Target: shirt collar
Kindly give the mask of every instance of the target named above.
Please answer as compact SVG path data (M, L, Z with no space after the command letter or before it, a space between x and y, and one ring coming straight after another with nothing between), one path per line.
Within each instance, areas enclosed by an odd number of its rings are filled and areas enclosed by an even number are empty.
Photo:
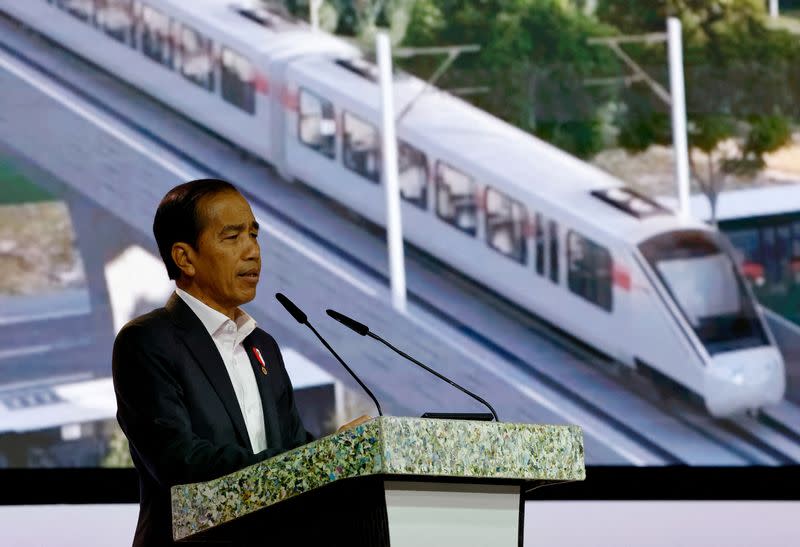
M223 325L230 321L229 317L214 309L190 294L180 288L176 288L176 294L184 301L200 320L210 335L214 337ZM235 324L240 338L242 339L249 335L257 326L256 322L249 314L237 307Z

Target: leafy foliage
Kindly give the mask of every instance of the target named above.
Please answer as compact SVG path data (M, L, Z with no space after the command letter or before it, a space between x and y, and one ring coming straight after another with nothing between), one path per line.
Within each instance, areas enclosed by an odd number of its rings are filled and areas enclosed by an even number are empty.
M366 45L373 43L375 31L379 27L388 28L394 42L399 42L405 34L409 21L409 15L415 0L323 0L320 10L320 24L324 29L342 36L354 37ZM283 4L290 13L301 18L308 18L310 0L284 0ZM267 2L271 0L261 0Z
M707 161L704 170L692 162L693 179L710 199L714 211L717 197L729 174L748 175L764 167L763 155L785 145L791 137L790 124L800 113L800 80L795 67L800 60L800 40L785 32L772 30L765 25L765 3L757 0L601 0L597 16L631 34L664 30L664 19L668 14L680 17L684 28L684 59L690 148L704 153ZM623 106L618 122L620 129L619 144L632 151L641 151L654 143L669 143L671 139L668 105L661 102L645 85L637 84L620 93ZM649 74L668 86L666 57L663 46L637 47L633 54L647 69Z
M596 21L565 0L477 0L466 2L455 0L416 0L411 16L411 21L403 45L414 46L480 44L480 53L462 55L440 81L443 88L487 86L489 93L469 97L476 105L511 123L551 141L558 146L581 156L590 156L603 147L603 109L611 97L608 89L586 87L583 82L588 77L612 75L618 71L616 60L610 52L587 43L587 38L612 34L613 29ZM425 78L434 71L436 60L428 58L413 58L403 64L407 69Z
M463 53L436 84L446 89L488 87L488 92L467 97L479 107L570 152L588 158L606 145L609 124L616 126L618 143L630 151L643 151L653 143L670 144L672 139L669 107L642 82L626 85L589 86L588 81L627 74L610 49L588 43L589 37L664 32L666 16L677 16L683 21L685 70L690 148L705 154L708 163L702 171L692 162L693 179L714 201L728 174L748 174L764 167L763 155L782 146L789 140L792 120L800 119L800 40L786 32L773 30L765 24L765 3L761 0L598 0L595 16L585 14L580 0L324 0L337 33L353 36L370 45L376 26L390 26L395 43L402 38L403 47L480 44L479 53ZM668 70L664 45L629 44L623 47L652 77L668 88ZM426 56L400 60L402 67L427 79L443 59ZM309 0L284 0L291 12L305 17Z

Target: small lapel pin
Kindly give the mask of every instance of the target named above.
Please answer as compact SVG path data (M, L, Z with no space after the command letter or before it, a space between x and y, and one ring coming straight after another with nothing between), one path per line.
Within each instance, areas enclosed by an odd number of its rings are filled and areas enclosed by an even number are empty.
M261 366L261 371L263 375L267 375L268 371L267 370L265 361L263 358L259 349L255 347L253 347L253 352L256 358L257 359Z

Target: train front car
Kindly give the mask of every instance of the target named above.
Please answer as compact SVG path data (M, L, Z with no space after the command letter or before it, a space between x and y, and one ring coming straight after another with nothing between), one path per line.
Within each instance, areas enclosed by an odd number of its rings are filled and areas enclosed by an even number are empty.
M687 229L667 232L648 239L638 246L642 254L692 330L695 344L699 342L704 363L702 392L708 411L715 416L724 416L778 402L783 398L785 387L784 363L779 351L774 344L755 302L736 266L726 243L717 232L700 229Z

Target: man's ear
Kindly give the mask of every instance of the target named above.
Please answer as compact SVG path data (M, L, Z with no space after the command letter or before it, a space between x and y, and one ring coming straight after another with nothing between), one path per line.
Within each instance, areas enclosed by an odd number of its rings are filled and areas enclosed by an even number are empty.
M178 242L172 245L171 256L174 262L184 275L188 277L194 277L196 270L192 261L194 257L194 249L189 244L182 242Z

